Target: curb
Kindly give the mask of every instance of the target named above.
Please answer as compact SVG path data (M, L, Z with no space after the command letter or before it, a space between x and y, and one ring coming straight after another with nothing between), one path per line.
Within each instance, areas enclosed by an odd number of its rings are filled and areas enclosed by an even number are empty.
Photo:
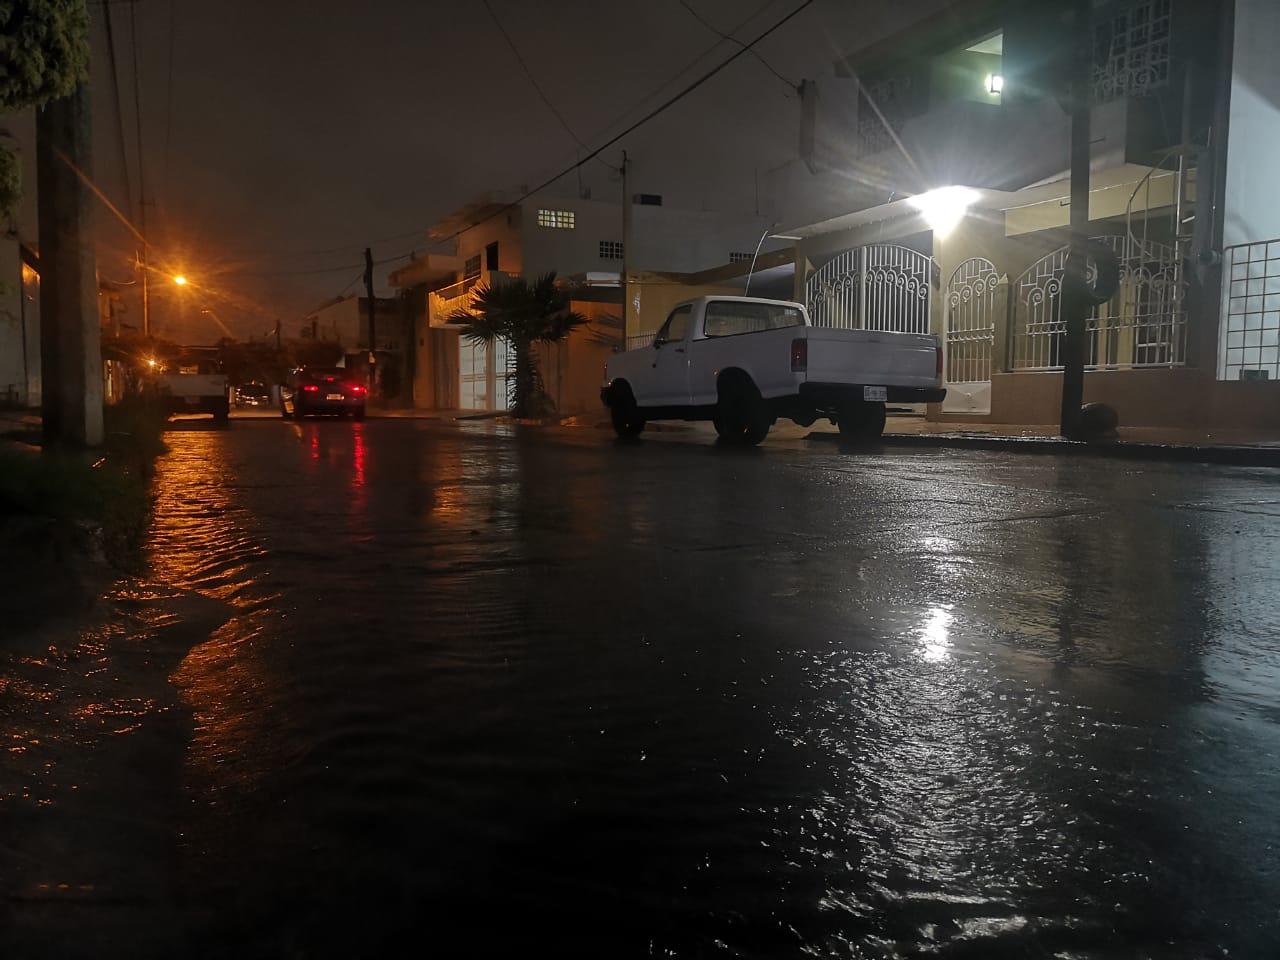
M931 449L943 448L998 451L1002 452L1050 455L1095 456L1122 459L1275 468L1280 467L1280 447L1225 446L1200 446L1117 441L1089 443L1049 437L1010 437L937 434L884 434L879 445L889 447ZM806 435L806 440L840 443L840 434L823 432Z

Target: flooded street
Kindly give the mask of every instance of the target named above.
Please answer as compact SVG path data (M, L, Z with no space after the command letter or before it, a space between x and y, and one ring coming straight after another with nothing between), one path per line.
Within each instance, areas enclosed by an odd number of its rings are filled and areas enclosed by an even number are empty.
M1280 919L1280 475L1267 471L950 451L846 453L825 442L727 450L694 438L621 444L602 433L386 420L289 424L272 420L172 433L158 468L147 582L122 587L104 622L48 651L4 652L3 717L11 743L0 800L9 877L0 952L7 956L380 956L407 941L422 955L758 957L1276 957ZM100 798L71 843L36 842L44 817L72 818L81 791ZM126 677L131 656L148 662L155 682L141 694ZM203 626L179 647L171 619Z

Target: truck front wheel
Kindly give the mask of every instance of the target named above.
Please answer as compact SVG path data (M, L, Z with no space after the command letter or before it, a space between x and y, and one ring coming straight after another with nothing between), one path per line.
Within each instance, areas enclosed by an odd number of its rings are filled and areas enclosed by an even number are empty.
M886 421L886 411L885 404L881 402L853 401L841 408L838 415L838 427L842 438L848 441L864 443L877 441L883 434Z

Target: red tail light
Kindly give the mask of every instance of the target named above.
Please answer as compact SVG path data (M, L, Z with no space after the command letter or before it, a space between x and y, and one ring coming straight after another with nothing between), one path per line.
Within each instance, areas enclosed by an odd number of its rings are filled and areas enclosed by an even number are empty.
M319 391L319 386L314 384L307 384L303 386L304 392L313 393Z
M354 395L361 395L365 393L367 389L363 386L358 384L352 384L348 386L348 391Z
M792 340L790 353L791 361L791 368L792 372L803 372L807 371L807 362L808 358L807 339L800 338Z
M936 358L935 361L935 375L939 380L943 377L944 367L943 347L939 344L935 349Z

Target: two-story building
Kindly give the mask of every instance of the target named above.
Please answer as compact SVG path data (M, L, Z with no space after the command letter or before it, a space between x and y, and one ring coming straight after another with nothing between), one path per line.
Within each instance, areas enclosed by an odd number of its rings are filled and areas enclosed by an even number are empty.
M939 333L945 342L948 401L934 416L1055 424L1061 392L1061 294L1070 212L1070 129L1065 84L1072 3L971 0L842 60L838 67L860 90L851 154L837 175L860 184L860 201L830 219L781 231L796 244L795 298L807 304L816 324ZM1093 37L1090 231L1119 261L1118 291L1088 319L1086 399L1111 402L1128 425L1280 428L1280 199L1273 170L1280 133L1280 72L1269 42L1280 33L1280 4L1273 0L1094 0L1091 27Z
M484 410L505 409L509 355L503 343L491 350L468 342L449 319L468 305L475 288L518 274L531 279L552 270L573 292L573 309L586 316L590 323L563 343L545 349L540 358L550 397L563 415L599 410L600 371L608 355L623 338L623 297L620 282L624 259L622 204L558 195L550 191L514 203L503 196L487 196L462 208L430 228L429 239L446 252L423 255L391 274L390 282L404 293L413 319L414 404L426 408ZM645 272L693 272L749 256L764 239L765 250L785 244L766 237L771 225L764 217L672 208L663 204L661 195L635 194L632 202L631 247L626 256L632 317L638 316L646 296Z

